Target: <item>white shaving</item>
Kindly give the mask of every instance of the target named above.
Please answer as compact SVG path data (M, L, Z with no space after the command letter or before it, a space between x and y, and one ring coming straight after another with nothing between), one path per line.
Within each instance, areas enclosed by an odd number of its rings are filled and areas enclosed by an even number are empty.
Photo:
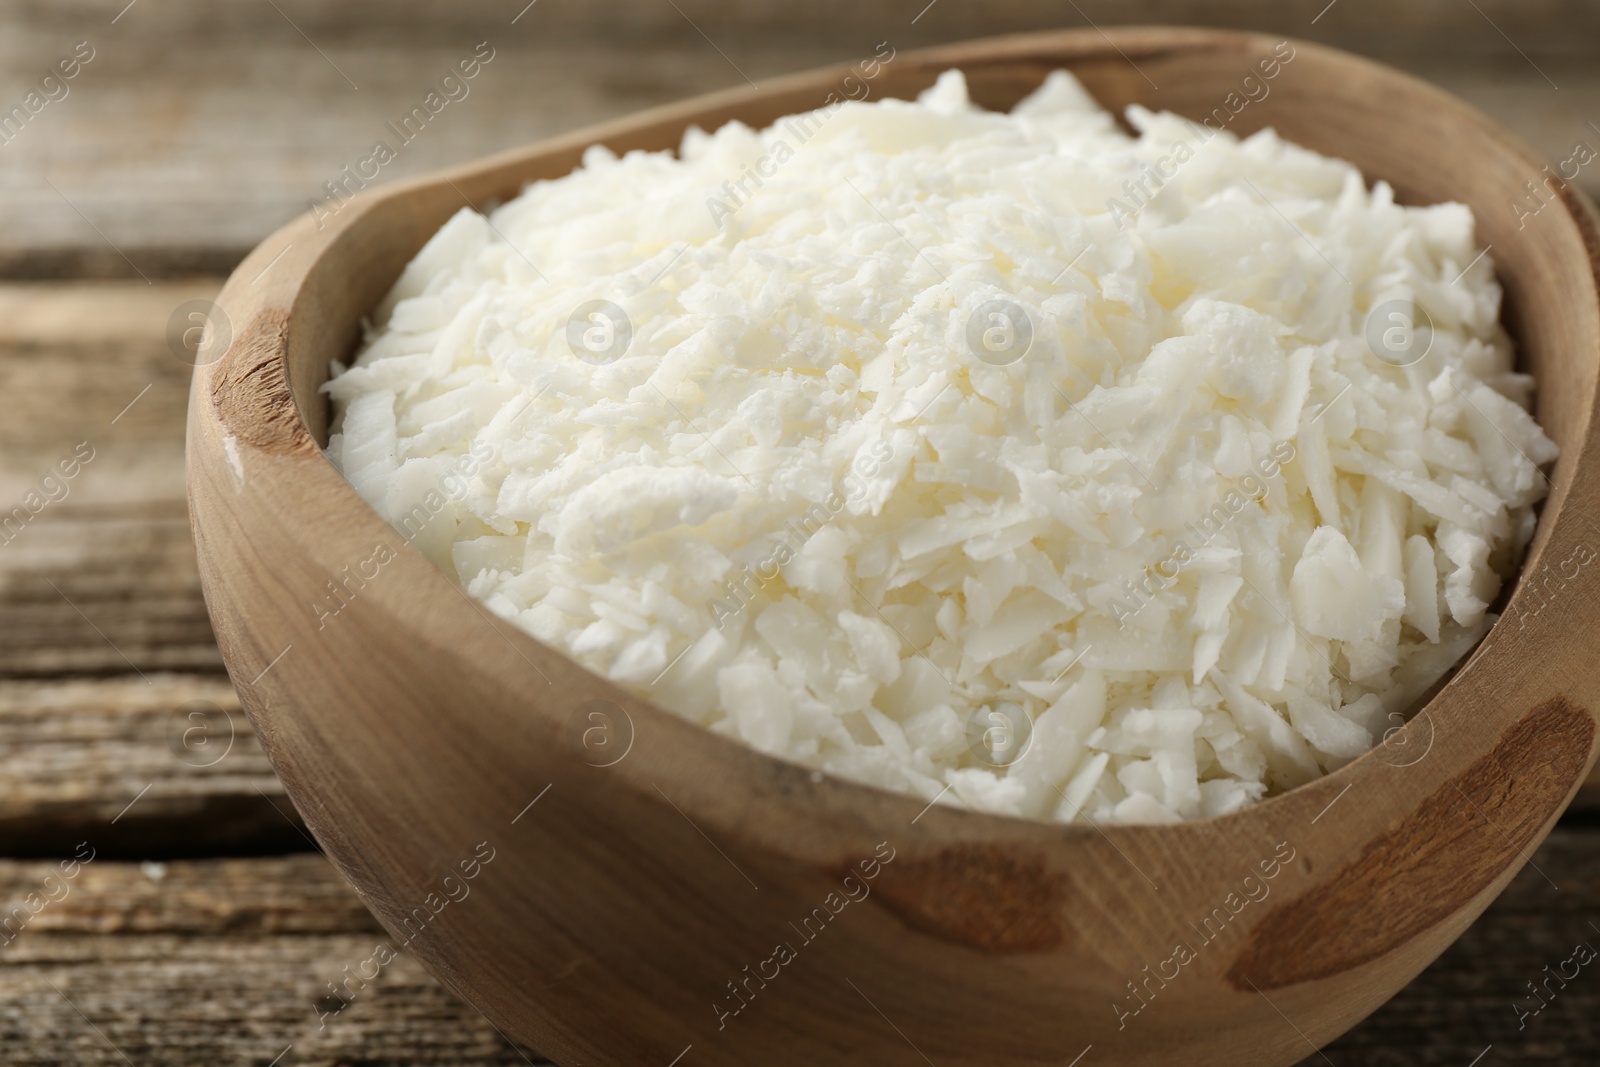
M1531 381L1514 372L1490 257L1479 255L1465 206L1398 207L1388 186L1264 132L1243 139L1134 107L1129 136L1063 72L1007 115L975 109L954 71L918 102L847 103L756 132L738 123L685 135L680 155L590 149L573 175L535 184L487 217L463 209L421 251L380 308L358 359L327 385L338 419L327 453L366 499L475 598L579 662L703 725L777 756L926 799L1042 819L1147 822L1220 815L1320 776L1371 747L1488 629L1490 606L1528 539L1554 446L1526 412ZM1397 338L1425 312L1432 344L1416 362L1376 356L1370 337Z

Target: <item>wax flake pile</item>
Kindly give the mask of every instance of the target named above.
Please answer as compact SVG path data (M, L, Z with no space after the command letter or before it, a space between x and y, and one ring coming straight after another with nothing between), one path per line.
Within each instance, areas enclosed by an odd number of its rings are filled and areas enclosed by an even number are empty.
M848 102L755 131L740 124L686 134L679 154L590 150L571 176L536 183L486 217L464 209L421 250L377 311L356 360L328 383L338 420L327 452L365 499L474 598L577 661L692 720L778 757L929 800L1043 819L1154 823L1227 813L1326 773L1370 749L1486 632L1492 602L1529 539L1554 446L1527 413L1532 381L1514 372L1491 257L1479 255L1465 206L1398 207L1388 186L1264 131L1244 138L1134 106L1128 133L1063 72L1005 115L975 108L957 71L913 101Z

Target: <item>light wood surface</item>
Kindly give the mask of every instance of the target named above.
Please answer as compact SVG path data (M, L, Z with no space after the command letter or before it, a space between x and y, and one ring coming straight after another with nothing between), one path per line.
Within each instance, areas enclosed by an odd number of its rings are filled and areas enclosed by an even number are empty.
M167 283L163 277L201 265L226 272L416 92L415 76L444 51L492 37L507 59L433 140L420 140L393 166L399 178L739 80L679 12L655 0L593 4L542 0L506 34L522 2L386 0L383 4L277 0L278 6L332 57L362 64L361 92L314 90L332 75L323 59L269 4L142 0L113 25L126 0L0 0L0 100L12 101L74 40L106 45L61 108L0 156L0 277L62 276L64 283L0 285L0 390L9 402L0 429L0 479L23 486L96 422L110 445L66 503L41 514L29 538L0 548L0 678L17 680L0 704L0 856L64 855L86 836L136 860L310 848L261 798L257 784L290 812L271 772L218 773L255 746L243 742L219 769L197 770L175 759L137 673L40 578L89 573L72 597L144 672L174 653L144 637L162 628L187 665L157 682L179 705L226 685L199 597L182 498L182 413L189 368L171 362L161 337L169 312L188 296L213 296L221 280ZM183 905L160 914L180 923L195 889L176 877L153 883L134 864L105 860L125 873L85 897L80 927L23 935L59 970L19 964L16 946L0 949L0 1064L127 1064L41 977L46 974L85 1007L93 1024L144 1064L270 1063L309 1013L301 994L350 961L334 940L232 924L226 901L252 884L277 886L281 906L350 918L300 920L362 938L378 931L323 888L344 883L325 863L271 855L235 860L203 907L218 922L134 933L128 918L165 893ZM828 0L804 6L675 0L756 81L818 62L852 60L885 38L905 47L1034 26L1151 21L1252 25L1325 40L1395 63L1463 96L1556 157L1599 111L1596 5L1495 0L1435 0L1400 5L1361 0L1290 0L1082 0L1074 7L1008 0L982 4ZM1510 1009L1527 1000L1525 983L1568 955L1600 907L1600 825L1571 813L1505 893L1455 945L1385 1007L1306 1064L1460 1067L1473 1062L1569 1065L1600 1057L1600 984L1576 981L1523 1030ZM345 1012L318 1046L297 1045L277 1066L523 1064L474 1012L412 968ZM120 835L164 789L193 791L193 805L173 803L129 840ZM48 177L157 282L151 287L42 178ZM146 786L117 773L127 763L164 777L115 825L107 822ZM108 431L105 425L152 379L156 386ZM222 811L255 799L256 815L229 823ZM85 270L132 280L104 284L78 280ZM47 809L60 838L33 817ZM97 992L85 999L62 976ZM27 890L6 874L6 894ZM1554 92L1529 60L1560 84Z
M219 299L236 333L227 355L195 377L189 437L190 487L202 578L225 659L275 768L329 855L395 937L448 870L480 846L496 852L466 904L444 911L410 947L429 969L503 1028L561 1060L606 1063L668 1062L692 1049L699 1063L852 1061L943 1064L1064 1063L1091 1047L1119 1062L1288 1063L1371 1012L1458 936L1509 881L1578 787L1594 757L1595 640L1578 597L1563 598L1515 630L1502 624L1403 736L1408 747L1380 749L1319 782L1227 819L1167 828L1064 828L957 812L806 773L705 733L603 682L525 636L493 624L373 515L316 451L326 414L316 391L330 358L346 354L358 320L462 196L480 202L570 168L584 143L666 148L688 122L763 121L816 102L844 71L827 70L672 108L374 194L321 232L302 222L271 238L242 265ZM1519 140L1437 91L1366 63L1300 42L1295 74L1244 121L1354 161L1413 200L1465 200L1495 250L1525 362L1540 379L1539 417L1564 448L1529 567L1563 559L1590 533L1597 473L1589 439L1600 337L1592 215L1569 196L1520 236L1502 206L1541 163ZM1006 107L1056 65L1070 65L1100 98L1205 114L1274 40L1168 31L1087 32L987 42L898 58L878 87L893 96L921 89L945 66L963 65L980 103ZM730 1023L712 1007L725 986L834 889L855 862L892 849L864 905ZM1142 1018L1119 1028L1114 1005L1259 861L1291 848L1273 892L1167 984ZM599 771L571 741L572 716L595 697L626 710L636 734L629 758ZM323 634L310 608L326 577L387 543L399 554Z
M11 1067L127 1067L128 1063L174 1067L287 1064L297 1067L346 1067L354 1063L436 1067L465 1064L510 1067L539 1059L510 1045L477 1013L442 989L406 954L366 971L373 982L350 980L379 949L396 947L323 858L305 853L297 856L135 864L97 857L65 881L56 862L0 862L0 899L17 899L50 884L58 901L47 904L10 943L0 943L0 1061Z

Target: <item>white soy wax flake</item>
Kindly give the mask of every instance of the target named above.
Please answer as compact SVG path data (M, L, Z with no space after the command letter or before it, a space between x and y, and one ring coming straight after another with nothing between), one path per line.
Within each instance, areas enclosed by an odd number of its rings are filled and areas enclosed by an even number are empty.
M1532 382L1515 372L1490 256L1480 256L1464 206L1400 207L1387 185L1263 131L1248 138L1134 107L1128 134L1062 71L1008 115L975 108L954 70L918 101L845 102L754 130L738 123L686 134L681 154L590 150L572 175L533 183L486 218L464 209L426 245L376 312L362 351L326 385L337 415L328 453L364 497L472 596L586 666L708 728L790 761L938 802L1043 819L1148 822L1222 815L1331 771L1378 742L1494 621L1488 611L1529 536L1555 448L1526 411ZM574 756L604 768L632 743L626 717L578 703L567 710Z

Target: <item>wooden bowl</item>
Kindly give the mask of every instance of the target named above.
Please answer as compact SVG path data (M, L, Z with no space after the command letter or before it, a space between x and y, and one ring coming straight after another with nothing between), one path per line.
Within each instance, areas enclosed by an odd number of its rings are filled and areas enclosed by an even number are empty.
M673 148L686 124L761 123L819 104L853 72L841 66L695 99L417 180L364 192L330 219L301 218L267 241L236 271L219 300L232 343L193 380L188 445L191 508L207 602L234 682L279 775L327 853L398 942L502 1029L564 1063L648 1065L1020 1064L1292 1063L1363 1018L1426 966L1489 904L1546 834L1594 760L1600 633L1584 615L1595 590L1597 460L1591 429L1600 341L1595 217L1571 188L1546 188L1530 216L1544 161L1519 139L1444 92L1373 63L1299 40L1264 98L1244 105L1228 127L1241 133L1267 127L1391 182L1406 202L1463 201L1473 207L1506 289L1508 322L1539 385L1538 418L1563 449L1526 569L1497 626L1447 686L1385 744L1330 776L1230 817L1163 827L1056 825L935 807L778 761L703 730L597 677L471 602L368 507L321 454L329 413L317 389L410 256L459 207L514 196L526 181L568 173L594 141L620 150ZM871 81L874 96L912 96L948 67L962 67L980 104L1007 109L1055 67L1068 67L1109 107L1139 102L1199 119L1244 97L1244 79L1279 41L1234 31L1123 29L1030 34L897 55Z

